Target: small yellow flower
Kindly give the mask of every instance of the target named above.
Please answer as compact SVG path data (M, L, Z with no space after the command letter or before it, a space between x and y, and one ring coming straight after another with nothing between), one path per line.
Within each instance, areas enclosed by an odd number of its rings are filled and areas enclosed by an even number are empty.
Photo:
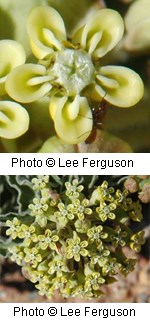
M10 228L6 230L6 235L10 236L9 235L13 238L12 239L16 240L15 239L17 238L21 228L20 224L21 226L21 224L20 220L16 217L14 217L12 221L8 220L6 221L6 225Z
M73 239L69 239L67 240L66 255L68 259L74 258L75 261L78 262L80 261L80 256L84 256L84 257L88 255L88 250L84 248L88 246L88 242L86 241L81 241L80 237L74 231L73 235Z

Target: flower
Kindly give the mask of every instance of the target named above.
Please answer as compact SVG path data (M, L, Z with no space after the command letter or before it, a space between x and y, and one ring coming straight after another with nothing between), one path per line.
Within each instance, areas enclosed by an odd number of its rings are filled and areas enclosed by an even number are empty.
M90 202L91 205L96 204L94 203L99 202L104 203L102 202L107 201L111 202L115 199L114 198L112 195L114 192L114 188L112 187L108 187L108 183L107 181L103 181L103 183L94 190L91 197Z
M24 250L25 254L24 261L31 264L33 268L36 268L38 264L38 263L42 261L42 257L41 254L40 254L38 249L34 247L33 248L29 248L25 247Z
M53 235L52 231L50 229L46 229L44 235L39 235L38 238L39 244L38 244L40 249L45 250L49 247L50 249L54 250L58 247L56 247L56 243L59 239L58 235Z
M136 262L136 259L126 259L124 263L124 265L123 265L121 270L124 276L127 276L130 272L134 270Z
M102 249L98 254L96 250L96 252L91 254L91 265L93 265L97 264L101 267L102 267L106 264L108 260L107 261L107 256L111 255L110 254L110 251L106 249L102 248Z
M84 219L85 215L91 215L92 213L92 209L87 207L89 206L89 200L84 198L81 202L79 199L74 199L72 202L72 204L69 204L67 208L68 208L68 209L72 214L77 215L78 218L81 222Z
M16 246L11 246L13 247L10 247L9 246L8 251L11 253L10 258L14 263L15 261L18 265L22 265L23 264L24 256L24 251L20 248L22 247Z
M136 252L140 252L141 250L141 245L145 243L144 232L145 231L140 231L137 233L132 235L130 239L131 239L130 245L131 249L135 250Z
M83 185L78 185L78 181L79 180L75 179L71 182L73 183L67 182L65 182L66 191L66 195L71 199L78 198L80 193L81 192L82 192L84 188Z
M95 272L91 274L86 276L85 280L85 284L84 289L85 287L85 291L92 290L90 289L95 290L99 290L101 283L102 285L105 281L105 279L101 277L100 273L96 272Z
M130 204L128 209L129 211L129 215L132 220L140 222L143 218L142 211L142 207L139 202L140 201L135 201L137 202L132 202L132 204Z
M6 230L6 235L11 235L13 239L16 239L18 236L19 231L20 233L20 224L21 224L20 220L16 217L14 217L12 221L8 220L6 221L6 225L9 226L9 229Z
M37 236L35 232L35 226L31 225L32 226L29 226L25 224L21 224L19 234L18 232L18 236L20 239L24 238L24 241L23 242L25 246L29 246L31 242L36 242L37 240Z
M44 6L34 8L29 15L27 22L27 29L33 54L38 60L37 64L33 63L29 63L23 64L15 68L9 75L6 81L6 90L10 97L19 102L26 103L33 102L45 96L49 96L49 109L50 115L54 122L55 129L58 136L65 142L71 144L76 144L86 140L90 134L93 126L93 119L91 105L91 101L94 100L101 102L105 95L105 100L118 107L129 107L137 103L143 95L143 84L138 74L128 68L120 66L101 66L101 58L114 48L122 38L124 30L123 20L117 12L111 9L103 9L98 11L85 25L75 32L71 41L67 39L66 29L63 20L57 11L51 7Z
M48 175L44 176L39 175L37 178L34 178L32 179L33 189L37 190L44 189L49 181L49 177Z
M39 295L44 296L44 295L47 296L48 299L51 299L54 293L54 288L52 287L50 287L50 285L44 281L44 282L42 281L35 285L35 286L39 291Z
M119 225L114 229L113 235L112 233L110 236L110 238L112 242L112 245L116 247L120 245L121 247L122 245L122 247L126 245L126 240L123 239L127 238L127 232L123 231Z
M67 240L66 255L68 259L74 258L75 261L79 262L80 260L80 255L84 256L84 257L88 255L88 251L84 248L88 246L88 242L86 241L81 241L80 237L74 231L73 235L73 239L69 239Z
M108 205L105 203L102 204L98 207L96 207L96 211L98 214L98 218L100 218L103 222L107 220L108 219L114 220L116 217L115 213L111 212L116 209L116 205L115 203L111 203Z
M104 239L108 237L108 234L102 231L103 229L103 228L100 224L99 226L95 227L97 226L91 227L89 230L88 228L87 235L89 238L89 242L92 243L95 241L100 244L102 243L100 238Z
M35 216L36 217L36 221L41 227L45 227L47 223L47 217L44 213L48 210L48 204L45 203L45 199L41 198L42 199L34 198L33 200L33 204L29 204L29 208L31 211L31 216Z
M121 268L121 264L117 262L116 258L109 258L107 262L103 265L102 272L103 275L105 276L109 274L110 275L116 275L119 271Z
M59 256L56 257L48 264L49 268L48 273L52 275L52 273L53 275L56 271L58 276L58 274L61 275L63 271L65 272L69 272L69 269L68 268L61 257Z
M67 219L70 220L74 219L74 214L70 212L70 208L69 207L70 205L65 206L65 204L63 203L59 203L58 206L59 211L56 211L54 214L57 218L66 224Z

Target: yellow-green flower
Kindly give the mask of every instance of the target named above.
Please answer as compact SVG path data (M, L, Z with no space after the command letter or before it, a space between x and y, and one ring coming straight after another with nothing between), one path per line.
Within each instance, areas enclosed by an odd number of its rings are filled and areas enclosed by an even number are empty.
M78 198L80 193L81 192L82 192L84 188L83 185L79 185L78 181L79 180L75 179L71 182L73 183L67 182L65 182L66 191L66 195L71 199Z
M45 250L49 247L52 250L56 250L57 246L56 248L56 243L59 239L58 235L53 234L51 230L50 229L46 229L44 235L39 235L38 238L39 243L38 244L40 249Z
M48 206L49 205L45 204L45 200L43 203L43 199L34 198L33 200L33 204L31 204L30 203L29 208L31 211L31 216L35 216L37 215L41 216L46 210L47 212Z
M114 231L110 236L111 242L112 240L112 245L116 247L120 245L121 247L122 245L122 247L126 245L126 239L124 238L127 238L127 232L123 231L119 225L114 229Z
M21 228L20 224L21 224L20 220L16 217L14 217L12 221L8 220L6 221L6 225L10 228L6 230L6 235L10 235L14 241L18 236L18 232L19 233Z
M24 261L31 264L33 268L36 268L38 264L38 263L42 261L42 257L40 253L39 254L39 250L35 247L31 248L26 248L25 246L24 250L25 254Z
M38 199L39 198L34 198L33 200L33 204L29 204L29 208L31 211L31 216L35 216L36 217L36 221L41 227L45 227L47 223L47 215L46 217L45 213L48 209L48 204L45 203L45 199L44 198Z
M115 213L113 212L117 207L115 203L111 203L108 205L105 203L101 204L98 208L97 206L96 211L98 214L98 218L102 220L100 221L104 221L103 222L107 220L108 219L114 220L116 217Z
M61 218L63 222L66 222L67 219L70 220L74 219L74 215L71 211L70 213L70 209L69 207L70 205L65 206L65 204L63 203L59 203L58 206L59 211L56 211L54 214L57 218L61 220Z
M10 258L14 263L15 261L18 265L22 265L23 264L24 256L24 252L22 248L21 250L21 247L14 245L16 246L13 246L9 248L8 249L8 250L11 254Z
M85 215L91 215L92 213L92 209L88 207L89 205L89 200L84 198L81 202L79 199L74 199L72 202L72 204L69 204L67 208L72 214L77 215L78 218L81 222L84 219Z
M108 260L107 258L110 254L110 251L106 249L102 248L102 250L97 253L97 250L96 252L91 254L91 265L93 265L97 264L101 267L102 267L106 264Z
M47 296L48 299L51 299L54 293L54 288L49 285L51 284L49 284L44 281L44 282L42 281L36 285L35 286L39 291L39 295L44 296L44 295Z
M105 279L101 277L101 274L97 272L95 272L91 274L86 276L85 279L85 284L84 289L85 287L85 292L91 290L91 289L94 290L99 290L101 283L102 285L105 281Z
M131 239L130 245L131 249L135 250L136 252L140 252L141 250L141 244L142 246L145 242L144 233L144 231L140 231L137 233L132 235L130 239Z
M102 275L104 276L108 275L112 275L112 276L117 274L121 268L121 264L116 261L116 258L109 258L107 262L103 265L102 271Z
M31 242L37 242L38 239L36 234L35 231L35 226L31 225L29 226L25 224L21 224L19 234L18 232L18 236L20 239L24 239L25 240L23 242L25 246L29 246Z
M69 239L67 240L66 255L68 259L74 258L74 260L78 262L80 261L80 257L81 255L85 257L86 256L88 255L88 251L84 248L88 246L88 242L86 241L81 241L80 237L74 231L73 235L73 239Z
M102 243L101 238L104 239L108 237L108 234L104 232L103 233L103 228L100 224L99 226L95 226L90 228L89 230L88 228L87 235L89 238L89 242L92 243L95 241L99 244L101 244Z
M103 181L103 183L94 190L91 196L90 200L90 204L92 205L96 203L96 202L100 202L103 203L105 201L110 201L110 202L114 201L114 198L112 194L114 193L114 188L112 187L108 187L108 183L107 181Z
M40 175L36 178L34 178L32 179L33 189L37 190L41 190L45 188L49 181L49 177L48 175L44 176L42 175Z
M57 256L47 265L49 266L48 273L51 275L55 273L56 271L57 275L61 275L63 271L64 272L69 272L69 270L63 259L59 256Z
M38 60L37 64L29 63L21 65L14 69L9 75L6 82L6 88L8 95L15 100L23 103L35 101L45 96L49 96L49 111L54 124L57 135L66 143L75 144L86 140L91 132L93 125L92 109L90 102L94 100L101 102L104 96L106 101L119 107L129 107L137 103L143 95L143 84L138 74L127 68L120 66L101 66L101 58L115 47L121 39L124 31L123 21L120 15L115 11L111 9L103 9L98 11L85 25L75 32L71 40L68 41L66 31L63 20L57 11L51 7L42 6L34 8L29 16L27 23L27 29L33 53Z

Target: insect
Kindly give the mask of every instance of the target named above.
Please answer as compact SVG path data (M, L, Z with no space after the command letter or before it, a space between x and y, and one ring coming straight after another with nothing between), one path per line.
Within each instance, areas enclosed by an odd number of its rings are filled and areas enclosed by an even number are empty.
M96 101L94 108L93 106L92 110L93 126L92 130L90 134L86 140L85 142L87 143L91 143L95 140L97 132L97 129L102 129L103 120L105 115L106 115L108 103L107 102L104 98L105 98L106 94L105 95L99 105ZM86 118L88 118L87 116Z

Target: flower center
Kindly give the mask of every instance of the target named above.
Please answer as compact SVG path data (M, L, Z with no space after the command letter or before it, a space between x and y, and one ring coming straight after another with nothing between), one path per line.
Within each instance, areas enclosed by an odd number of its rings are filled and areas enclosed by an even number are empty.
M74 255L79 253L80 249L80 246L79 245L75 245L73 248L73 251Z
M74 96L75 95L80 93L87 85L93 81L94 77L94 67L89 55L85 52L82 50L65 49L65 50L60 52L56 52L54 57L55 61L53 66L48 70L48 74L49 74L53 77L53 81L51 82L55 85L64 89L64 95Z

